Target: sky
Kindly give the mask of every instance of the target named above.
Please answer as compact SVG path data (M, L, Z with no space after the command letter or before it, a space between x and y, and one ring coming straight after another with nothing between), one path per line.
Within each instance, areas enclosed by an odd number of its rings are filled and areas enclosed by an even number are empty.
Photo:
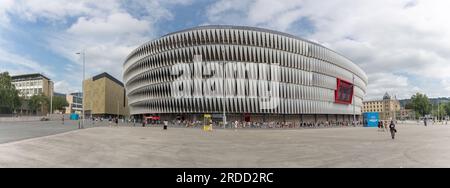
M366 100L380 99L386 91L400 99L409 98L416 92L424 93L431 97L450 97L450 24L448 24L450 1L446 0L282 0L173 0L169 1L163 0L59 0L55 1L43 0L0 0L0 72L7 71L12 75L28 73L42 73L54 80L56 92L67 93L81 91L82 65L82 56L75 54L84 50L86 54L86 78L106 71L122 81L122 65L126 57L133 49L146 42L168 33L200 25L225 24L261 27L286 32L319 43L344 55L362 68L368 74L369 82Z

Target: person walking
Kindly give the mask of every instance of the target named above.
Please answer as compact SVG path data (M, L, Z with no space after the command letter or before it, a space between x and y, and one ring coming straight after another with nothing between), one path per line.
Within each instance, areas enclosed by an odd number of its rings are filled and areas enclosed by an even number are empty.
M62 123L64 126L64 115L62 115Z
M119 117L115 118L115 122L117 128L118 126L119 118L117 118Z
M394 123L394 121L391 121L390 125L389 126L390 131L392 139L395 139L395 133L397 132L396 127Z
M385 121L384 123L384 127L386 132L388 131L388 121Z
M164 127L163 125L163 130L167 130L168 126L168 121L163 121Z

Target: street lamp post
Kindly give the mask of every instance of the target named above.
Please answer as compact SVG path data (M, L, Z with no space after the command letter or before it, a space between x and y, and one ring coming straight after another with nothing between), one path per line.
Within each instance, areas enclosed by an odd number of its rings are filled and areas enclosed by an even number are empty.
M53 114L53 88L50 93L50 115Z
M440 115L440 102L438 97L438 112L437 116L438 120L438 124L440 121L440 117L439 119Z
M83 52L79 52L75 54L81 55L82 53L83 61L83 75L82 86L82 90L83 96L85 92L84 89L85 72L85 50L81 51ZM85 122L85 107L84 103L85 99L83 99L82 110L82 124L81 128L84 128Z
M352 91L353 91L352 95L353 99L352 101L353 105L353 125L354 127L356 122L355 107L354 92L354 90L355 84L354 86L355 78L353 73L352 77L353 87Z
M221 52L222 50L223 66L223 126L225 130L226 126L226 111L225 107L226 105L225 88L226 90L225 83L226 83L225 80L225 71L226 73L225 66L225 58L224 47L223 45Z

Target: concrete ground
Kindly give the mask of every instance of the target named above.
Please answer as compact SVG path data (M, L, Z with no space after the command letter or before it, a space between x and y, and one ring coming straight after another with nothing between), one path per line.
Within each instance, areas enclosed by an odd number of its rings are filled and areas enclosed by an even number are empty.
M346 128L312 129L274 130L267 129L227 130L215 130L211 132L204 132L199 129L173 128L164 131L160 128L124 127L116 128L112 127L98 127L72 131L59 134L35 138L0 144L0 167L183 167L243 167L247 168L258 167L387 167L399 168L406 167L450 167L450 125L436 125L427 127L416 125L399 125L396 139L392 140L387 132L380 132L375 128Z
M0 122L0 144L15 141L32 138L45 136L57 134L79 129L78 128L79 121L66 120L63 125L61 121L42 121L10 122ZM86 128L104 126L108 126L108 122L97 122L94 124L91 123L91 121L87 121L85 126Z

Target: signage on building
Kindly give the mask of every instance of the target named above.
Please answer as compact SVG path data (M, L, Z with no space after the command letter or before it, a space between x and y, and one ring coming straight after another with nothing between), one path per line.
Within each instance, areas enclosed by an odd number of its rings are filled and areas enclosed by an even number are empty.
M378 126L379 118L379 113L377 112L367 112L369 113L364 113L363 115L364 127L376 127Z
M335 91L335 101L336 103L345 104L351 104L352 102L354 90L354 87L352 83L345 81L341 79L337 78L337 88Z

